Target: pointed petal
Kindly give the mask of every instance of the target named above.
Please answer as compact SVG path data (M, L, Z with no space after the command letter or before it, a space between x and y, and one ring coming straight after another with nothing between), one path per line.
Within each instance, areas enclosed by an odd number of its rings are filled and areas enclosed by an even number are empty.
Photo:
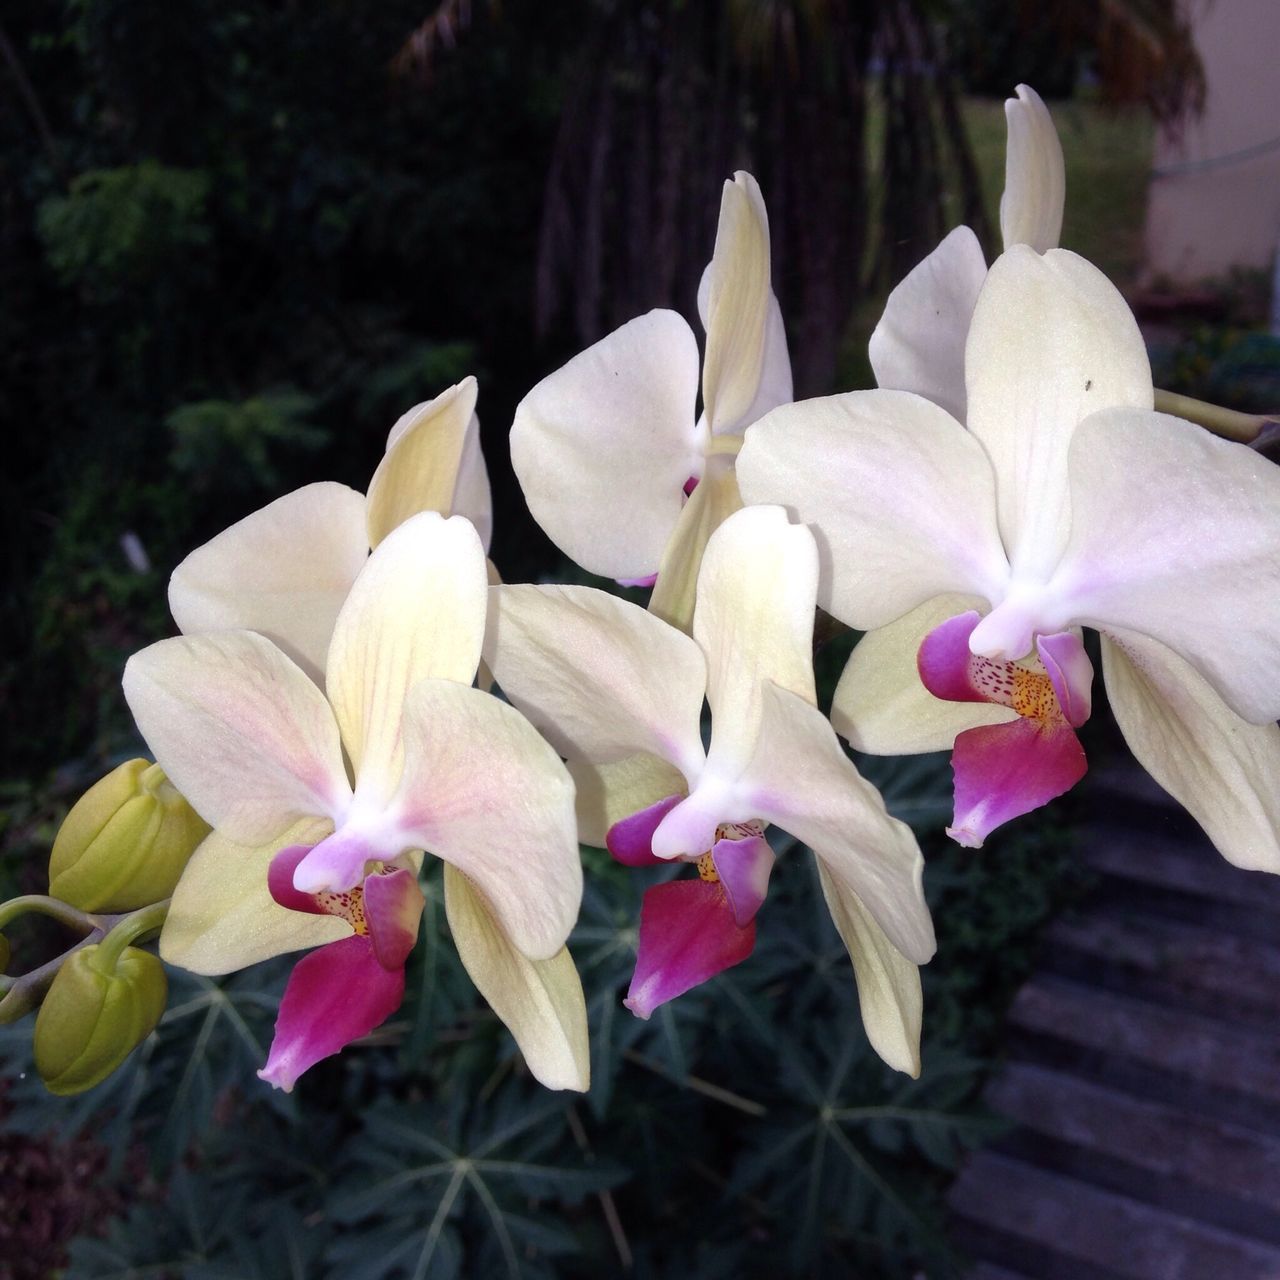
M807 401L777 409L749 429L737 463L738 484L749 504L780 503L813 529L820 555L819 605L843 621L864 631L886 625L935 596L950 592L970 592L989 600L1002 591L1009 572L995 522L995 480L983 448L948 413L921 397L898 391L867 391Z
M684 798L682 794L672 794L614 823L608 830L606 837L606 847L613 858L624 865L635 867L658 864L661 860L652 852L652 836L665 816Z
M422 847L462 870L485 896L508 939L530 959L549 959L562 947L576 919L583 890L575 823L573 785L558 755L518 711L490 695L452 681L428 679L417 684L405 703L405 767L401 786L391 806L407 847Z
M697 879L681 879L653 886L644 895L640 921L637 965L624 1003L636 1016L647 1020L656 1008L746 959L755 946L755 923L739 928L722 885Z
M853 963L862 1019L871 1045L888 1066L918 1079L921 1070L920 1047L923 1001L919 967L905 958L892 944L855 893L829 874L819 859L818 868L823 894L834 922Z
M579 976L567 948L562 948L548 959L536 961L526 958L505 935L484 897L460 871L445 865L445 903L450 929L464 966L482 996L513 1035L533 1076L547 1088L586 1091L589 1087L589 1050L585 1000Z
M735 923L742 929L752 922L766 898L771 874L776 859L767 841L761 836L750 836L743 838L725 838L717 841L712 850L712 861L728 899Z
M364 909L376 957L383 967L390 970L403 968L418 938L419 924L425 904L425 899L415 874L404 868L368 876L364 883Z
M1015 98L1006 99L1005 108L1008 134L1005 185L1000 205L1000 220L1004 248L1022 242L1041 254L1059 245L1065 200L1065 172L1062 148L1049 111L1037 93L1027 85L1018 85Z
M857 895L893 943L908 959L925 964L935 949L933 927L922 889L923 860L911 829L889 816L878 791L863 779L841 749L831 727L818 710L784 689L766 686L760 744L738 788L742 814L726 813L723 820L741 820L746 814L780 826L812 849L832 876Z
M655 571L682 508L684 483L701 469L701 448L695 430L695 406L698 384L698 344L686 322L674 312L655 310L630 322L585 351L537 385L518 406L511 434L511 460L533 517L558 547L585 569L612 578L640 578Z
M901 755L950 749L958 733L981 724L1003 723L1016 718L1016 711L996 704L955 703L942 700L929 691L920 678L916 657L927 635L951 617L974 609L974 598L948 594L934 598L893 623L865 634L856 646L836 688L831 713L832 726L856 749L877 754Z
M398 421L389 438L387 449L371 480L367 497L368 544L375 549L388 534L410 517L425 510L451 515L468 430L473 418L477 394L476 378L468 377L434 399L416 407Z
M966 353L969 428L987 449L996 477L1000 529L1016 574L1043 581L1056 565L1068 538L1071 511L1067 483L1067 452L1076 427L1088 414L1111 407L1152 408L1153 396L1150 368L1142 336L1123 297L1098 269L1072 253L1054 249L1042 256L1024 245L1016 245L994 262L974 311Z
M952 759L955 782L955 811L948 835L966 847L979 848L993 829L1014 818L1030 812L1069 790L1084 776L1088 765L1077 736L1064 721L1050 726L1028 718L1020 718L1014 723L970 729L956 739Z
M459 516L447 520L432 511L413 516L384 539L355 584L336 625L327 668L327 692L342 732L342 738L356 772L358 793L374 802L386 799L398 780L401 757L401 715L406 693L419 680L431 676L470 684L477 671L485 622L487 583L484 553L473 526Z
M586 761L569 761L567 766L575 785L579 841L602 849L607 847L607 833L614 824L649 807L666 797L684 793L688 788L683 774L665 761L649 753L638 753L602 765Z
M490 548L493 528L493 514L491 485L481 445L480 423L477 416L473 413L466 430L453 500L452 512L468 519L475 526L487 555Z
M1255 726L1238 717L1191 666L1158 643L1134 634L1114 633L1102 639L1104 676L1111 708L1133 754L1154 779L1189 811L1227 861L1246 869L1280 873L1280 729L1273 723Z
M226 631L159 641L129 658L123 677L124 694L142 735L167 775L202 817L226 837L248 846L267 843L300 818L341 815L351 796L333 714L316 685L270 641L249 631Z
M878 387L913 392L933 401L962 423L966 416L964 351L971 317L988 268L976 234L962 225L951 232L930 255L909 272L890 294L882 316L871 337L868 352Z
M698 577L707 543L724 521L742 507L731 458L715 455L707 459L703 476L682 510L663 555L648 608L650 612L682 631L688 632L692 627Z
M811 703L816 702L812 657L812 640L819 562L813 536L806 527L790 523L780 506L754 506L733 514L712 537L703 560L692 632L707 658L708 698L712 714L712 735L707 766L726 777L736 776L751 758L759 730L762 682L769 680Z
M1065 618L1107 630L1118 628L1146 634L1191 662L1238 714L1257 724L1280 717L1280 469L1253 450L1218 438L1184 420L1160 414L1115 411L1082 422L1070 456L1073 524L1070 546L1050 587Z
M357 491L335 483L316 483L290 493L233 525L186 557L175 569L169 584L169 607L180 630L189 635L218 630L243 629L257 631L273 641L318 682L322 679L326 654L337 615L369 553L364 528L365 499Z
M589 587L502 586L491 591L492 608L485 643L485 657L505 695L538 727L562 756L574 761L606 763L644 750L696 776L704 760L700 723L706 683L706 663L696 642L634 605Z
M405 981L403 968L388 970L378 963L369 937L354 935L315 950L300 960L289 978L276 1022L275 1034L266 1065L258 1074L261 1079L289 1093L299 1077L315 1063L337 1053L353 1041L371 1032L395 1012L403 997Z
M160 955L167 962L208 977L230 973L287 952L318 946L349 936L351 927L337 916L306 914L276 904L268 887L272 860L286 846L305 848L327 833L331 823L308 819L289 828L274 842L256 847L239 846L215 831L197 848L176 887L160 939Z

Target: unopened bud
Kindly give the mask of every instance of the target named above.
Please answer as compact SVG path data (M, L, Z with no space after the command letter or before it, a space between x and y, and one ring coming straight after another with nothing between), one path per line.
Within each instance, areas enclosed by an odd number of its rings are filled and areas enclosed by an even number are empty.
M193 851L211 830L167 779L161 767L142 758L122 764L91 787L70 810L55 839L49 866L50 894L86 912L125 912L170 896Z
M49 1091L62 1096L86 1091L109 1076L153 1029L164 1011L167 997L167 980L163 964L153 953L127 946L111 964L109 949L97 943L71 953L63 963L45 997L36 1019L33 1043L36 1068Z

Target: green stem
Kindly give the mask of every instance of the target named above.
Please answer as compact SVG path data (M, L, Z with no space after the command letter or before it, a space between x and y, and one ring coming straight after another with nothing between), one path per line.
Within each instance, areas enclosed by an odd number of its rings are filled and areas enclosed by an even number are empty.
M32 912L55 919L70 928L86 934L92 931L98 925L91 916L57 899L44 895L23 895L0 904L0 930L19 916Z
M1155 410L1187 419L1224 438L1246 444L1253 442L1268 424L1276 420L1274 416L1249 414L1219 406L1184 395L1155 389Z
M102 941L93 959L95 967L106 973L112 972L120 955L126 948L139 939L159 932L167 916L171 899L166 899L125 915L114 924Z

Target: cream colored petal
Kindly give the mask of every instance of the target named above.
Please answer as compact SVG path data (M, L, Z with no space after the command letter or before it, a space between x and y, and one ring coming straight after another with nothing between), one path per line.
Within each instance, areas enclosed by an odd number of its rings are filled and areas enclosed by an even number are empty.
M1154 779L1189 811L1227 861L1247 869L1280 873L1280 729L1275 724L1253 725L1237 716L1190 665L1159 643L1131 633L1116 633L1102 638L1104 676L1111 708L1131 750Z
M696 586L707 541L727 518L742 507L731 456L712 455L707 461L702 480L689 497L665 550L648 608L651 613L685 632L691 631L696 595Z
M159 943L163 960L207 977L230 973L285 953L330 943L351 934L351 926L338 916L309 914L280 907L269 894L267 875L272 857L289 845L316 843L332 830L332 822L304 818L268 844L255 847L239 846L215 831L195 851L176 888Z
M404 709L405 761L402 783L387 811L407 847L424 848L464 872L482 892L508 939L529 959L549 960L562 948L577 917L582 891L572 782L558 755L515 708L471 687L443 679L425 679L410 691Z
M477 416L473 414L466 431L453 500L452 513L464 516L474 525L487 554L491 543L493 527L493 512L491 488L486 464L481 446L480 424Z
M1065 200L1065 172L1062 148L1049 111L1037 93L1027 85L1018 85L1015 97L1005 101L1005 110L1008 133L1005 186L1000 205L1000 219L1004 249L1021 242L1042 253L1059 245Z
M657 755L696 777L704 761L700 725L706 682L706 663L696 642L636 606L593 588L521 585L491 588L492 603L484 655L505 695L539 728L561 755L572 760L602 764L642 751Z
M876 754L903 755L951 749L957 735L966 729L1018 719L1016 711L996 704L948 702L933 696L920 681L916 656L926 635L951 617L985 605L979 598L960 595L943 595L926 602L894 622L865 634L856 646L836 688L831 713L832 726L856 749Z
M641 811L670 796L686 794L688 788L684 776L673 766L656 756L641 752L609 763L597 764L586 761L570 761L567 766L575 784L579 840L584 844L604 849L609 828L619 821Z
M780 506L756 506L732 514L711 537L703 559L692 633L707 657L708 699L712 715L712 735L707 766L724 778L736 776L753 755L760 726L762 690L766 679L815 704L812 641L819 561L813 535L803 526L791 523Z
M327 691L357 777L357 795L375 804L386 799L398 780L401 761L401 717L406 694L421 678L436 677L471 684L479 662L487 601L486 561L476 530L464 519L424 511L399 526L377 548L353 588L336 625L327 666Z
M509 942L484 898L463 873L446 864L444 881L447 918L462 963L486 1002L510 1030L533 1076L548 1089L587 1091L590 1084L589 1048L585 999L577 970L566 947L547 960L528 960Z
M923 999L919 967L905 958L893 945L854 892L830 874L819 859L818 868L824 898L853 964L863 1022L871 1045L888 1065L915 1078L921 1074L920 1043L923 1008Z
M268 639L249 631L226 631L159 641L129 658L123 677L124 694L139 728L158 764L201 816L227 838L250 847L268 843L300 818L322 816L337 819L346 812L351 797L333 713L316 685Z
M358 492L336 483L316 483L290 493L238 522L187 556L176 568L169 582L169 607L180 630L189 635L217 630L244 629L256 631L273 641L318 682L322 680L326 654L337 615L368 554L364 522L365 500Z

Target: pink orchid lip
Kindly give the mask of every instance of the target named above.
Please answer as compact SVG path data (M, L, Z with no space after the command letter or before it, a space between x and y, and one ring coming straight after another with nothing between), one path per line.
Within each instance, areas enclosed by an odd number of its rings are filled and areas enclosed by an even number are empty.
M665 798L613 824L606 833L606 846L612 858L625 865L635 867L658 864L661 860L652 853L652 838L656 829L666 815L685 798L677 794Z
M402 969L417 940L419 923L425 904L425 899L414 873L406 868L396 868L366 877L363 887L364 910L377 961L387 970Z
M741 838L726 837L717 841L711 853L713 865L726 894L736 924L741 928L751 923L765 901L770 877L775 861L773 851L761 834L754 834Z

